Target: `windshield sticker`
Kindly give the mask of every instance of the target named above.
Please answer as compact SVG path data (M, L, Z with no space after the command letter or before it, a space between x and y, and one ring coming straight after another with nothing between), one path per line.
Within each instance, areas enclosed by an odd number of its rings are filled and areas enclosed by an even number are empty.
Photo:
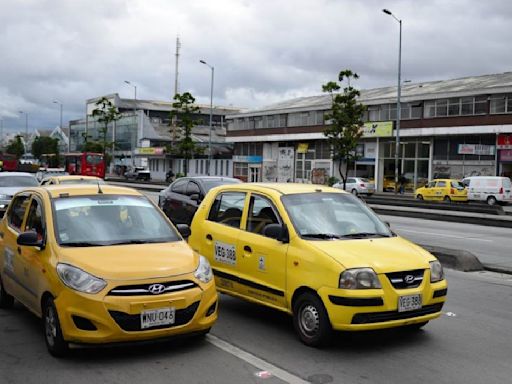
M236 255L235 246L230 244L226 244L221 242L215 242L214 248L215 254L214 258L217 262L230 265L236 265Z
M13 266L14 253L11 249L6 247L4 253L4 271L14 272L14 264Z
M55 208L57 211L62 210L67 210L73 208L87 207L91 207L100 205L119 206L127 206L148 207L152 207L151 203L145 199L136 197L122 196L116 196L112 199L102 199L86 197L73 197L65 199L59 199L55 200Z

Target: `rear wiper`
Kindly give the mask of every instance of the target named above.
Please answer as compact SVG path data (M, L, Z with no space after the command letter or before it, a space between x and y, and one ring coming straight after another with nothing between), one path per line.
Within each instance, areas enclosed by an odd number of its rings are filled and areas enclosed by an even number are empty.
M101 244L97 243L87 242L83 241L85 242L68 242L59 244L62 246L79 247L87 247L100 246L104 246L108 244Z
M341 236L337 234L327 233L313 233L309 234L302 234L303 237L308 237L322 239L340 239L341 237Z
M363 232L359 232L357 233L352 233L346 234L341 237L346 238L360 238L379 237L391 237L390 235L382 233Z

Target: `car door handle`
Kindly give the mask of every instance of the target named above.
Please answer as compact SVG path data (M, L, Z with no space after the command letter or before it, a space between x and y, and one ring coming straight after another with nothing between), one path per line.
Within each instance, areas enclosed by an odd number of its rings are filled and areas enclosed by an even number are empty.
M22 252L20 247L17 247L17 251L19 255L20 253L20 256Z
M250 246L246 245L244 247L244 251L250 253L252 253L252 250Z
M207 234L206 237L207 240L212 241L213 239L213 237L209 234Z

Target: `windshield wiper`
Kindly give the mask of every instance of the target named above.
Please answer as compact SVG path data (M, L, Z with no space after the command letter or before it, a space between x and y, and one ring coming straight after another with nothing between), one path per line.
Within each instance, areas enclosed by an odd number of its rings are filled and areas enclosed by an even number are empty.
M346 234L341 237L346 238L358 238L381 237L390 237L392 236L384 233L360 232L357 232L359 233L352 233Z
M337 234L327 233L310 233L306 234L302 234L303 237L308 237L322 239L340 239L341 237L341 236Z
M126 241L113 242L108 245L116 245L133 244L140 244L155 243L155 241L149 240L124 240Z
M88 242L82 241L84 242L71 242L61 243L60 245L64 246L77 247L84 247L103 246L107 245L109 244L104 244Z

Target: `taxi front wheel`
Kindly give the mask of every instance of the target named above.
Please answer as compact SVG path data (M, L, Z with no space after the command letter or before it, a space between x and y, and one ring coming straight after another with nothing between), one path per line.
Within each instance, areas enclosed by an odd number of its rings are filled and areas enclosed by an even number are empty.
M55 357L63 357L68 350L68 344L63 338L57 311L52 298L48 298L45 302L43 309L43 329L48 352Z
M14 298L5 291L2 281L0 276L0 308L10 308L13 306L14 302Z
M321 300L314 294L307 292L301 295L295 302L293 310L293 317L294 327L301 341L308 346L317 347L325 346L328 342L332 333L332 329L327 312Z

